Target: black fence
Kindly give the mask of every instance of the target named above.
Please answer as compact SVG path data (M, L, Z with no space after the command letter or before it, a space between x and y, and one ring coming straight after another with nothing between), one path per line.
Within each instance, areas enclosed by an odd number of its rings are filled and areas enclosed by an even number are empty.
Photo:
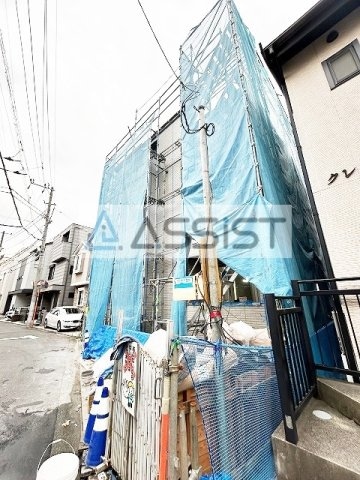
M359 348L360 328L360 288L355 287L360 278L328 279L318 279L293 282L293 296L281 297L270 294L265 295L265 300L274 355L284 419L286 440L296 444L298 439L296 421L307 401L317 394L316 374L319 370L323 375L343 379L350 375L355 383L360 381L360 352Z

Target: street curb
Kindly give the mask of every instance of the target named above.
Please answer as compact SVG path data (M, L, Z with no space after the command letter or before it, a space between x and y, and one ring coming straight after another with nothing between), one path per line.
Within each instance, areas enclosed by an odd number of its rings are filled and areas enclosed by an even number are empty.
M4 319L6 318L0 318L0 322L9 324L10 325L16 325L22 327L24 327L30 330L40 330L48 333L61 335L78 339L81 339L81 332L79 331L72 330L57 332L57 330L48 328L46 329L42 326L38 325L34 325L30 328L26 323L19 321L14 322Z

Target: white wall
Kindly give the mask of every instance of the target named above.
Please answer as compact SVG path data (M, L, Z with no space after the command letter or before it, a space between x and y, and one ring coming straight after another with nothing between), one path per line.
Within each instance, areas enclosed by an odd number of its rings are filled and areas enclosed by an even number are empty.
M284 68L284 74L302 147L305 160L334 270L336 277L360 275L360 74L331 91L321 63L326 59L357 38L360 42L360 7L345 19L330 29L339 31L339 37L332 43L326 43L327 32L286 64ZM341 170L345 169L349 172L356 167L352 176L347 179ZM329 176L336 173L340 174L332 184L328 185Z

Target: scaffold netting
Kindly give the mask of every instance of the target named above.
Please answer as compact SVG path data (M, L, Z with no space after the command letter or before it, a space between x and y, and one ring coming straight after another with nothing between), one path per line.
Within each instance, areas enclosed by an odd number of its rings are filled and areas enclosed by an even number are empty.
M181 341L183 356L182 364L184 368L181 374L182 378L190 374L193 381L205 428L211 462L213 478L223 478L227 480L271 480L276 478L271 443L271 435L282 419L276 376L271 348L261 347L256 348L223 344L215 344L182 336Z
M256 50L254 39L242 20L232 0L220 0L200 24L193 29L182 46L180 59L181 75L182 122L185 130L182 139L183 193L185 218L192 219L187 225L186 232L199 243L205 234L206 222L196 222L203 210L203 195L199 133L193 134L199 126L199 107L204 106L208 135L207 140L211 186L213 227L217 240L217 255L227 265L257 286L261 292L288 295L291 290L290 283L291 279L315 277L320 274L318 239L299 165L297 154L289 120ZM268 232L270 219L280 218L286 209L292 215L287 232L274 222L274 244L271 248L263 242Z
M149 123L132 136L130 140L112 155L105 165L100 196L98 219L93 232L91 244L92 256L89 297L89 310L87 318L87 327L90 333L97 330L103 325L106 315L109 321L115 327L135 330L139 329L141 313L144 246L143 242L144 232L144 203L148 180L149 148Z

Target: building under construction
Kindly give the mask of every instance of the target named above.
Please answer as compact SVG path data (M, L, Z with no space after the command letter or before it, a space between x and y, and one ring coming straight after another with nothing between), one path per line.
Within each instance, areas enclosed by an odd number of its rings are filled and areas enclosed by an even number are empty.
M219 0L200 24L191 31L181 48L179 77L165 84L157 98L138 112L135 124L107 157L101 189L98 219L91 241L92 256L87 327L93 338L104 324L111 326L117 337L136 332L167 331L167 340L176 338L176 349L181 343L183 355L183 377L191 376L202 413L210 461L205 470L225 479L275 478L269 437L281 418L271 347L256 347L248 342L233 343L234 338L222 330L215 340L227 340L222 346L224 362L219 364L218 343L202 342L213 339L208 333L215 324L243 322L256 329L267 327L262 295L266 293L289 294L292 279L322 277L318 242L287 116L256 51L254 40L241 19L232 0ZM177 447L176 406L168 444L162 448L160 439L161 417L153 416L155 437L152 450L144 452L140 445L139 420L116 403L113 430L114 463L123 480L164 478L160 464L166 452L170 480L179 479L179 469L175 460ZM202 249L209 239L209 230L215 245L211 252L216 254L216 278L209 278L203 267L213 261ZM140 464L124 465L122 460L131 443ZM166 368L158 372L159 364L154 362L153 374L146 374L157 384L167 376ZM211 297L212 282L218 291L217 306ZM154 409L160 408L165 386ZM209 180L209 192L204 191L206 174ZM144 372L147 355L140 354ZM151 465L139 460L144 456L151 458ZM139 403L144 407L145 398L139 392ZM191 400L182 397L184 406ZM198 473L188 478L201 478ZM178 391L171 396L178 399Z

